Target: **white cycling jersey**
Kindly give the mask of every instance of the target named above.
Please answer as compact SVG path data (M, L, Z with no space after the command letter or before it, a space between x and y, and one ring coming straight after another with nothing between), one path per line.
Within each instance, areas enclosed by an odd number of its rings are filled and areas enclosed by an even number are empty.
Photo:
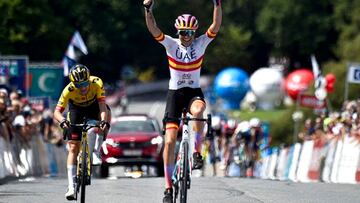
M204 53L208 45L214 38L217 35L209 30L206 33L193 40L192 44L188 47L181 45L180 39L173 38L169 36L162 33L157 37L155 39L165 47L167 54L169 65L170 73L169 90L176 90L185 87L196 88L200 88L200 76L201 66L203 61Z

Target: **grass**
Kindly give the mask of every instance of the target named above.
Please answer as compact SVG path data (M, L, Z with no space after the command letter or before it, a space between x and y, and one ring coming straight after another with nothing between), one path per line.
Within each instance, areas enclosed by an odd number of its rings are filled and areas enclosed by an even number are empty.
M287 110L286 109L282 109L278 110L279 109L275 110L270 110L264 111L266 110L249 111L235 111L229 112L229 117L232 117L239 120L249 120L252 118L256 117L263 121L265 121L270 122L275 121L280 118L285 114Z

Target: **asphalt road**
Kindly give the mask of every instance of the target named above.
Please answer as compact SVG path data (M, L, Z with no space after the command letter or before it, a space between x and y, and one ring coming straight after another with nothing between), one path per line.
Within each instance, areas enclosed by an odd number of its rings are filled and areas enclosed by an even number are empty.
M207 166L204 173L205 177L195 177L195 172L192 181L191 189L188 194L188 202L205 203L223 203L227 202L231 203L240 202L248 203L269 202L286 203L290 202L301 203L349 203L360 202L360 185L340 184L310 183L298 183L283 181L223 177L223 171L218 170L216 176L213 176L212 172ZM123 167L110 169L110 179L99 179L93 178L91 186L87 187L87 202L92 203L105 203L119 202L123 203L156 202L162 202L164 179L145 175L140 178L131 178L124 176L125 171ZM42 202L47 203L67 202L64 196L67 185L67 180L65 177L51 178L30 178L15 180L4 182L0 182L0 203L38 203ZM147 113L161 121L163 115L165 95L162 94L158 95L148 95L142 98L134 98L130 100L130 104L128 109L130 113Z
M360 201L360 185L329 184L319 183L296 183L292 182L239 178L211 177L193 177L192 184L188 196L188 202L205 203L243 202L246 203L274 202L283 203L293 202L300 203L336 203L340 202L345 203L352 203ZM119 202L131 203L148 202L162 202L163 186L163 179L154 177L132 179L134 178L103 179L93 179L91 186L87 187L87 202L91 203L106 202L106 203ZM67 202L64 197L65 190L67 183L66 178L42 178L32 179L28 178L28 180L12 181L4 185L0 185L0 202L12 203Z

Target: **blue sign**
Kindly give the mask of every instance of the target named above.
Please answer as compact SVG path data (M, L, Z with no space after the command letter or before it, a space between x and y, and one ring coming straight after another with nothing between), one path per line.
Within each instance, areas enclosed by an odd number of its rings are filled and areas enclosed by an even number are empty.
M349 67L348 72L347 81L350 83L358 83L359 85L360 81L360 66L358 65L353 65Z
M360 80L360 69L354 69L353 79L356 80Z
M27 73L28 57L26 56L0 56L0 83L1 85L5 85L10 89L14 89L23 91L27 96L28 94Z
M52 65L48 64L50 65L31 65L29 68L30 81L29 82L30 86L29 91L29 96L34 97L47 97L56 100L59 98L62 90L63 84L63 68L59 65Z

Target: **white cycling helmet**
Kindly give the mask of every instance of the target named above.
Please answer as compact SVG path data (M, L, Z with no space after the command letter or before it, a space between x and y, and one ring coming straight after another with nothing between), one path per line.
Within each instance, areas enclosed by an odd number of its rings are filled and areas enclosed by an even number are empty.
M251 118L249 122L250 126L251 127L260 127L261 125L261 123L260 119L256 118L252 118L252 120Z
M242 133L246 132L250 130L250 125L249 121L243 121L241 122L240 122L238 126L236 131Z
M220 116L212 116L211 121L212 128L215 130L219 130L221 127L221 120Z

